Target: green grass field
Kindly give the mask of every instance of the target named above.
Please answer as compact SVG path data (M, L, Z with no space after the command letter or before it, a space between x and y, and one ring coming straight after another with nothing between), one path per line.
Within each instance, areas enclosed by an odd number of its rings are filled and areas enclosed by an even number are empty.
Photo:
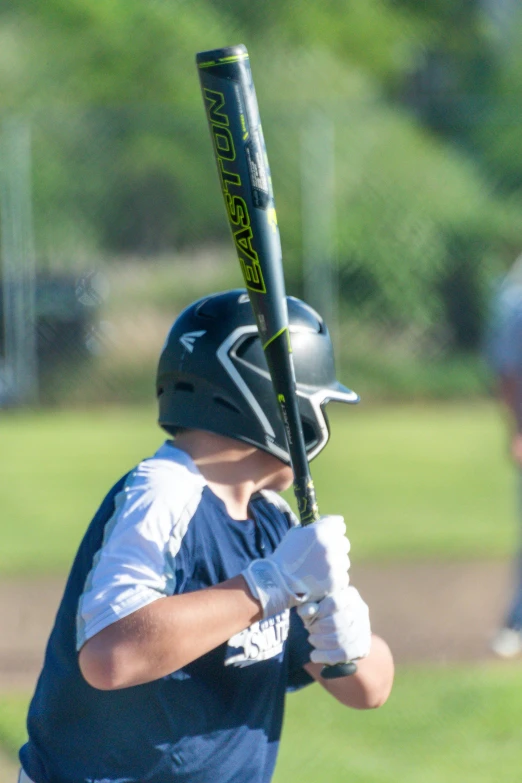
M449 404L428 406L356 407L332 406L332 441L312 466L321 511L345 514L354 554L358 559L440 557L505 557L514 547L514 476L505 454L505 429L496 405L491 403ZM139 459L150 454L163 439L151 407L129 407L70 412L2 413L0 420L0 506L2 510L0 521L0 573L64 572L94 511L110 486Z
M516 667L493 666L447 669L431 667L398 671L393 692L386 705L377 711L361 712L344 709L315 685L289 697L281 752L274 783L392 783L492 783L498 779L509 781L519 780L522 736L522 671Z
M507 441L504 422L497 406L488 402L471 404L408 405L373 408L362 404L350 410L340 406L334 407L331 443L312 465L322 512L341 512L346 516L354 557L367 559L384 558L457 558L501 556L511 552L514 546L515 474L507 458Z

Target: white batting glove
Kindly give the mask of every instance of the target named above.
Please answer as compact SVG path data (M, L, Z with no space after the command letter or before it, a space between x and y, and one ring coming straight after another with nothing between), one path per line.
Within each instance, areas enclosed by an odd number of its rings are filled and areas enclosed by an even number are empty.
M331 665L346 662L369 656L371 644L371 631L368 607L355 587L350 586L334 592L318 603L308 602L300 606L297 611L309 632L309 640L314 648L310 655L311 662Z
M349 582L348 571L350 564L348 554L350 547L349 542L345 535L346 527L341 516L325 516L316 522L304 527L293 527L285 535L273 553L265 559L255 560L242 573L253 596L259 600L263 608L263 617L270 617L292 607L308 601L318 601L329 593L348 587Z

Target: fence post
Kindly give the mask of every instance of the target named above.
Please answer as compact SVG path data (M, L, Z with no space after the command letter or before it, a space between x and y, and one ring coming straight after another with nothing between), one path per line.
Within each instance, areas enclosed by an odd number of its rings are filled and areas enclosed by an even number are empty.
M31 136L29 124L21 118L9 118L2 123L0 146L0 217L4 336L3 384L6 401L10 404L36 404L38 400L38 384L36 330L36 280L32 209L31 164Z

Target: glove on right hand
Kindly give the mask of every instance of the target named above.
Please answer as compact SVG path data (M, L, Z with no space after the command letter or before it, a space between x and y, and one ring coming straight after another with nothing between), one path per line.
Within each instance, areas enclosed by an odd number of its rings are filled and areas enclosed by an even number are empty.
M310 660L315 663L321 663L329 665L350 661L368 656L370 651L372 638L368 607L354 586L349 587L330 594L318 603L310 602L300 606L297 611L309 632L309 640L314 649L311 653Z
M347 587L349 583L348 571L350 564L348 553L351 545L345 535L346 527L342 516L325 516L316 522L304 527L298 526L291 528L285 535L273 553L265 559L255 560L242 573L251 592L262 604L264 617L270 617L286 609L308 601L318 601L331 592Z

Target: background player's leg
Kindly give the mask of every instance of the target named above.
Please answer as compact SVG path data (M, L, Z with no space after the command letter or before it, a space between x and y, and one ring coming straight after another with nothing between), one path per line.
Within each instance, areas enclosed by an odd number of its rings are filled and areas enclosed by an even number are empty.
M517 479L517 504L518 540L518 553L514 564L513 583L513 596L507 612L504 624L493 640L492 645L492 650L501 657L513 657L522 653L522 469L518 469Z

